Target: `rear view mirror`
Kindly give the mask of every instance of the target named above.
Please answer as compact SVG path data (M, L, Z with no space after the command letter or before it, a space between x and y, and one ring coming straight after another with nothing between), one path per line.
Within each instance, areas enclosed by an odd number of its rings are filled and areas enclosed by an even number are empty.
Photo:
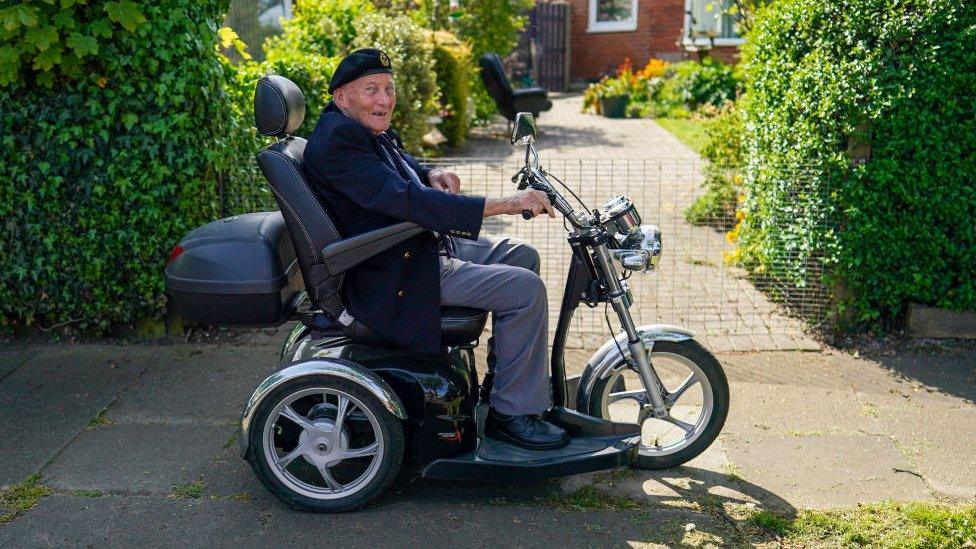
M527 112L520 112L516 116L512 138L512 146L522 146L530 144L535 141L536 133L536 126L533 115Z

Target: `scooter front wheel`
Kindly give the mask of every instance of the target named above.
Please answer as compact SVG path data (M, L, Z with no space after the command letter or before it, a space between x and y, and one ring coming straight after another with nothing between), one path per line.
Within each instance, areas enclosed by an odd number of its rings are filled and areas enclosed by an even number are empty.
M269 490L286 503L301 510L321 512L343 512L363 507L384 492L395 479L401 466L404 449L403 425L368 390L351 381L329 376L308 376L286 383L267 395L255 411L247 458L259 479Z
M690 339L682 341L655 341L649 356L652 365L663 385L662 391L668 411L667 418L656 418L639 375L623 360L613 366L609 375L595 383L590 401L590 415L614 421L641 424L641 444L632 466L647 469L663 469L683 464L702 453L714 442L721 430L727 417L729 404L729 389L727 379L717 359L696 341Z

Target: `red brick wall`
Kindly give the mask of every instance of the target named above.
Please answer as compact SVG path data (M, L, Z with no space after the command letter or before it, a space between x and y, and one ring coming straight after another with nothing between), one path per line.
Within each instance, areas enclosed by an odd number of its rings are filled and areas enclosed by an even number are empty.
M652 57L675 61L688 57L679 44L684 31L684 18L685 0L638 0L637 30L628 32L588 33L589 0L566 0L571 6L571 79L594 79L613 71L626 58L630 58L637 69L641 68ZM709 54L726 62L733 62L739 48L728 46L716 48Z

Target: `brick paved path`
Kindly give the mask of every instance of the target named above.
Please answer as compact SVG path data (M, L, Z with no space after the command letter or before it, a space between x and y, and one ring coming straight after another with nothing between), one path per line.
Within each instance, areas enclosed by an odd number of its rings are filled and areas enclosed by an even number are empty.
M692 329L715 350L763 350L816 349L820 347L803 331L803 322L791 317L754 287L739 269L727 266L722 254L733 249L720 230L688 224L682 213L701 192L702 159L652 120L637 119L615 120L580 112L580 95L556 96L553 109L539 117L540 135L536 144L544 167L570 185L593 209L618 193L632 197L645 222L661 227L665 248L658 273L634 276L629 280L637 302L633 312L640 323L671 323ZM471 193L499 196L515 191L510 178L524 161L524 149L510 146L506 124L502 122L476 130L469 142L450 158L433 162L448 165L462 177L462 188ZM486 221L486 233L518 236L532 241L544 256L543 275L550 290L551 324L556 318L569 257L562 224L555 220L524 221L514 216ZM608 331L601 307L592 311L582 306L570 345L590 350L606 339Z

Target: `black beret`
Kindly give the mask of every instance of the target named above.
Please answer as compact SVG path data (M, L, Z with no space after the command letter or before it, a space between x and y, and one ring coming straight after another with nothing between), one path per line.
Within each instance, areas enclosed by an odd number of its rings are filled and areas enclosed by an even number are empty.
M380 73L393 73L389 56L380 50L371 48L363 48L355 51L344 57L337 67L331 79L328 91L331 95L340 86L364 76Z

